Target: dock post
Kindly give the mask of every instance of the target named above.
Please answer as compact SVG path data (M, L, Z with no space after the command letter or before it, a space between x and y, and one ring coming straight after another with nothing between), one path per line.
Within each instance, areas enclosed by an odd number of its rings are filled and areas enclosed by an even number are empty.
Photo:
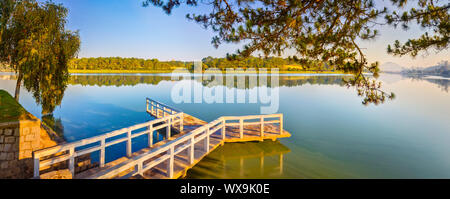
M180 133L183 131L184 127L184 114L182 113L180 117Z
M128 158L129 157L131 157L132 152L132 148L131 144L132 146L131 137L131 129L128 129L127 136L128 140L127 141L127 146L126 150Z
M210 151L209 147L210 143L210 134L209 136L210 132L209 126L206 131L206 135L207 135L205 139L207 140L205 142L206 152L209 152Z
M194 156L195 148L194 137L191 137L190 142L190 147L188 149L188 160L191 165L194 164L194 158L195 160Z
M167 123L168 121L168 126L166 127L166 131L167 139L170 139L171 135L171 123L172 117L169 117Z
M167 167L167 174L170 179L174 178L173 177L174 160L174 146L172 146L171 148L170 146L169 155L170 155Z
M70 157L68 165L69 170L72 174L73 177L75 174L74 164L75 164L74 158L73 154L74 156L75 149L73 146L71 149L70 147L69 153Z
M243 136L243 129L244 125L243 124L243 119L240 119L240 137L242 140Z
M103 139L101 140L101 144L100 159L100 167L104 167L105 163L105 139Z
M150 124L148 128L149 132L148 137L148 146L151 147L153 146L153 133L152 124Z
M151 104L151 113L154 114L154 106L152 101Z
M143 170L143 162L141 161L137 163L137 171L139 175L143 176L144 171Z
M40 173L40 160L38 156L33 152L34 168L34 178L36 178L40 176L39 171Z

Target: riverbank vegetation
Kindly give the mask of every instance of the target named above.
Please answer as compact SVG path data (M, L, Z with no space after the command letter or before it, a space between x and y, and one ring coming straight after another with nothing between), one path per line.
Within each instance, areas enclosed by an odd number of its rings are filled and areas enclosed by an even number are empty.
M177 68L183 68L193 72L194 63L191 61L187 62L183 61L160 61L156 59L123 58L119 57L99 57L97 58L86 58L72 59L69 63L69 69L73 73L153 73L170 72ZM299 64L292 59L275 57L260 58L250 56L250 57L238 60L234 60L225 58L219 58L207 57L202 60L203 70L210 68L216 68L221 70L230 69L263 69L271 69L275 68L283 72L306 72L311 73L332 72L341 73L344 71L339 71L325 63L317 61L306 64Z
M0 114L1 112L0 122L10 122L17 121L23 119L29 119L31 118L28 112L5 90L0 90Z

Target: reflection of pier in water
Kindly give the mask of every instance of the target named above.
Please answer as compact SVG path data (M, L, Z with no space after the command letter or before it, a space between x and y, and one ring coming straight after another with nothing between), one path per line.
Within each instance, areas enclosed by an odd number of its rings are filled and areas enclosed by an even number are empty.
M188 171L187 178L237 178L263 178L273 176L280 176L284 174L284 155L290 152L290 149L282 144L278 141L266 141L262 142L249 142L244 144L240 143L230 143L223 146L210 154L206 157L195 167L192 170Z
M433 84L437 85L438 88L442 90L441 91L449 93L450 79L449 77L436 76L424 75L415 75L403 74L403 77L406 77L412 80L413 81L426 81Z

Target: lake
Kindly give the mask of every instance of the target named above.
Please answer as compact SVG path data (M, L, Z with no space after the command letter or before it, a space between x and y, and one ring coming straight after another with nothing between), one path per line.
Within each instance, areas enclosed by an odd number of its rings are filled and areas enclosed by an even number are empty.
M273 141L225 144L214 151L188 172L187 178L450 178L450 95L448 91L450 79L435 77L415 79L392 74L382 74L380 79L383 83L383 89L396 94L396 98L383 104L365 106L361 104L362 98L358 97L354 88L347 88L342 81L342 75L285 74L280 77L279 89L280 103L278 112L284 114L284 128L291 133L292 137ZM170 81L170 74L161 74L129 75L125 74L103 75L88 75L76 74L71 77L61 105L54 112L52 119L66 140L70 142L97 135L153 119L145 111L147 97L163 102L206 121L211 121L221 116L234 116L260 114L260 104L225 104L189 103L175 104L171 98L171 89L178 81ZM22 88L20 102L32 114L41 117L41 109L34 101L31 95ZM0 76L0 88L14 94L15 77L3 72ZM125 153L125 146L117 150L116 156L107 157L108 162ZM145 141L139 139L138 143L145 145Z

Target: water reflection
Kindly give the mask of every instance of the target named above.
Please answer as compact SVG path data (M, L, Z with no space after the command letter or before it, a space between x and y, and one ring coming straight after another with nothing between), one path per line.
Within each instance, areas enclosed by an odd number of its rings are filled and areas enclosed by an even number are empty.
M233 143L228 143L212 152L187 173L186 178L217 178L221 179L250 178L269 178L272 176L284 176L284 155L290 152L290 149L278 141L265 141L263 142Z
M32 77L26 78L22 80L19 90L16 90L16 98L20 99L21 90L26 90L27 93L31 93L36 103L40 105L42 114L44 115L48 114L52 114L56 107L60 105L63 99L65 91L67 87L67 81L69 77L69 74L61 74L61 77L55 79L54 76L44 77L38 77L33 72ZM7 73L0 72L0 80L12 80L17 82L17 74L5 72Z
M170 74L125 74L74 74L70 76L68 84L72 85L93 86L114 86L118 87L123 86L133 86L141 84L157 85L164 81L168 82L172 81ZM307 84L312 85L337 85L344 86L342 79L348 78L344 75L320 75L298 74L281 74L279 78L280 80L279 86L293 87ZM449 92L450 78L435 76L402 75L405 78L410 79L413 81L425 81L436 85L444 92ZM17 80L16 76L12 73L0 73L0 80ZM219 81L204 81L201 83L205 86L216 86L208 83L212 82L221 82ZM249 89L248 78L247 76L246 83L246 88ZM223 76L224 79L222 87L226 85L225 76ZM389 82L389 79L383 81L388 81L388 83L395 83L394 81ZM200 80L192 78L193 81L200 81ZM401 81L398 77L396 81ZM237 88L237 83L233 85Z
M157 85L163 81L172 81L170 74L163 75L159 74L153 75L146 75L142 76L138 75L72 75L69 80L69 84L75 85L92 86L132 86L140 84L146 84ZM292 75L288 76L283 75L279 77L279 86L283 86L290 87L302 85L306 84L317 85L333 84L340 85L344 85L342 79L346 77L341 75L323 76L297 75L299 76ZM226 86L226 76L222 76L216 77L213 76L211 81L203 81L198 78L194 78L193 81L202 81L203 86ZM245 88L251 89L256 86L250 87L249 84L249 78L247 75L246 80L246 84ZM210 82L220 82L224 83L222 85L218 85L210 84ZM223 78L223 81L213 81L215 78ZM237 78L234 79L235 82L234 87L237 88ZM270 83L270 76L268 76L267 82ZM268 87L272 87L269 83Z
M425 80L431 83L438 85L438 88L440 88L442 92L443 91L448 93L449 92L450 80L450 79L434 79L426 78Z
M64 136L64 127L61 118L55 118L53 114L50 114L42 116L42 122L53 130L59 137L63 138Z
M438 86L441 90L441 91L446 92L448 93L449 91L450 82L450 78L443 77L437 76L426 76L420 75L422 76L414 75L410 75L404 74L403 76L407 78L411 79L414 81L426 81L434 84Z

